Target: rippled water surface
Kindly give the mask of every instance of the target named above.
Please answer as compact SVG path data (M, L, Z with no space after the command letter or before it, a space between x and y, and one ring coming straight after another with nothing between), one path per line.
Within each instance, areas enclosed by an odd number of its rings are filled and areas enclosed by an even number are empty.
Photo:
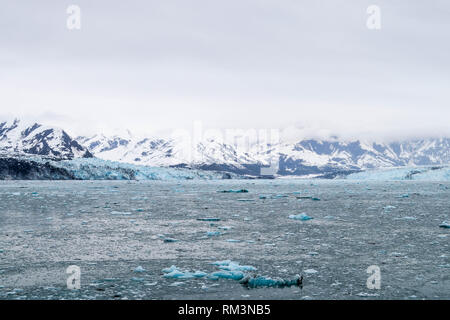
M30 181L0 182L0 299L264 299L450 299L450 230L438 226L450 218L450 184L434 182L365 182L285 180L226 180L222 181L144 182L44 182ZM164 278L161 270L174 265L183 270L200 271L210 274L219 270L212 262L227 259L257 268L254 274L270 278L291 279L297 274L303 275L303 287L247 289L235 280L225 279L213 280L208 278L180 279ZM81 270L81 290L67 290L66 267L77 264ZM372 265L380 266L381 286L380 290L367 288L367 268ZM314 219L303 221L288 218L303 212ZM216 191L247 189L249 193L221 193ZM144 272L135 272L140 265Z

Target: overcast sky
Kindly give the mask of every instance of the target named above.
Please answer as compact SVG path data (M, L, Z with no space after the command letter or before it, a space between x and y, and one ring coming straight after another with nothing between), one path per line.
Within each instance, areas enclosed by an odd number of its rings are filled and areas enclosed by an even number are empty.
M126 0L95 0L49 1L2 0L0 7L0 118L17 117L65 127L73 134L109 133L120 127L141 133L192 127L193 121L202 121L206 128L276 128L290 126L307 127L310 132L326 132L346 136L358 135L398 137L412 135L450 135L450 2L446 0L421 1L399 0L229 0L225 1L205 0ZM81 30L68 30L66 9L71 3L81 7ZM367 29L367 6L377 4L381 10L381 30Z

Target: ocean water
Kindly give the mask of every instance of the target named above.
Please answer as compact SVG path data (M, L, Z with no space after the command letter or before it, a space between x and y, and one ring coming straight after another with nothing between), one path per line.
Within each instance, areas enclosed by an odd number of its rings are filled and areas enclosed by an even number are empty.
M245 180L193 181L178 182L146 181L0 181L0 299L450 299L450 230L438 226L450 218L450 182L399 181ZM303 275L303 286L247 288L234 279L211 277L221 267L212 263L223 260L230 260L247 267L241 273L283 280L295 279L296 275ZM68 290L66 268L77 265L81 270L79 290ZM367 287L368 266L378 266L380 271L379 289ZM198 277L167 278L162 270L173 265L186 274L197 272ZM218 191L247 189L247 193L223 192ZM288 218L306 216L313 218L308 220Z

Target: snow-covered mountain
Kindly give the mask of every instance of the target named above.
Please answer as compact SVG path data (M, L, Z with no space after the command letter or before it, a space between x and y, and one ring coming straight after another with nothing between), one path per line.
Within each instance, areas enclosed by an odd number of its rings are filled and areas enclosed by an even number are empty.
M96 135L92 137L79 137L73 140L64 130L37 124L27 125L18 120L0 123L0 154L11 156L23 154L47 157L59 160L96 157L100 159L153 167L184 167L207 170L222 171L259 176L272 173L278 175L291 175L332 177L366 169L390 167L439 165L450 164L450 139L446 138L403 141L386 143L357 140L346 141L335 138L326 140L312 139L304 139L294 143L281 142L275 143L255 143L242 146L209 138L194 142L184 137L174 138L144 137L138 138L129 133L114 136Z
M304 140L292 146L289 146L280 152L280 171L286 174L300 174L305 170L314 173L318 171L325 171L332 172L335 170L359 170L386 167L411 166L437 165L450 163L450 139L444 138L438 139L428 139L386 143L376 142L367 142L358 140L350 141L336 141Z
M262 144L257 147L240 148L233 145L208 139L192 144L181 139L170 139L148 138L138 139L131 136L123 137L114 136L110 138L99 135L89 138L79 138L80 144L84 145L97 157L103 159L152 166L161 166L190 167L199 169L231 171L242 174L260 175L261 168L271 165L277 164L277 175L333 175L372 168L387 167L450 164L450 138L416 140L386 143L359 141L317 140L313 139L302 140L297 143Z
M51 158L61 159L88 158L93 156L88 150L73 139L62 129L41 125L37 123L28 125L17 119L11 122L0 122L0 153L9 155L22 154L29 154L43 156Z

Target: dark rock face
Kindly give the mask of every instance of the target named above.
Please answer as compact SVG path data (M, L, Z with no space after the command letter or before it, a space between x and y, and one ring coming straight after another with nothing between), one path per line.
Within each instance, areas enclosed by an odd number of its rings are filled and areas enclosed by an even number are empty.
M0 158L0 180L74 180L76 179L71 173L64 169L52 166L49 162L41 163L32 160L28 160L13 158Z

